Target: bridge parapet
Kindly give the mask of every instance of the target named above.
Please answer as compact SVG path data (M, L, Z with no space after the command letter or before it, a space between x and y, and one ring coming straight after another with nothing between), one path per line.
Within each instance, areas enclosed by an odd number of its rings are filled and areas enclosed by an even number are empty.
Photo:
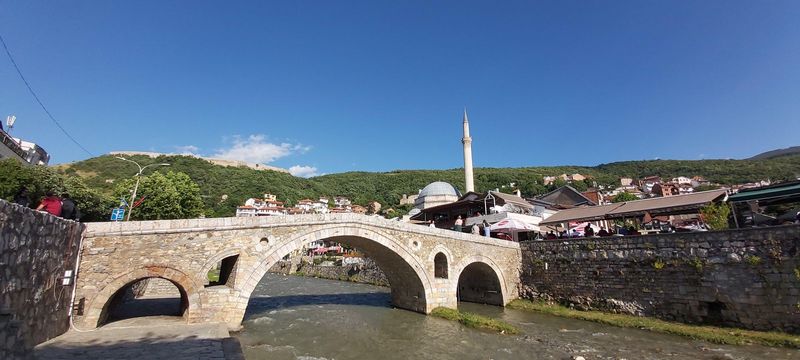
M413 224L404 222L385 219L381 217L351 213L341 214L310 214L279 216L213 218L196 219L160 220L119 222L100 222L87 224L87 237L182 233L222 230L239 230L285 226L307 226L340 224L351 223L407 232L422 235L437 236L513 249L520 249L519 243L489 237Z

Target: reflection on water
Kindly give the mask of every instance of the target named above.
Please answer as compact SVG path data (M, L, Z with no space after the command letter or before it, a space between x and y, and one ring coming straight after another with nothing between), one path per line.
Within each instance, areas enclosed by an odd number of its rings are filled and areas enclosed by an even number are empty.
M247 359L302 359L306 360L389 359L566 359L576 355L594 359L800 359L800 351L756 346L723 346L634 329L623 329L587 322L464 302L459 305L464 310L502 319L519 327L523 334L515 336L502 335L463 327L456 323L391 307L388 289L369 285L292 276L269 274L264 277L252 296L239 338Z

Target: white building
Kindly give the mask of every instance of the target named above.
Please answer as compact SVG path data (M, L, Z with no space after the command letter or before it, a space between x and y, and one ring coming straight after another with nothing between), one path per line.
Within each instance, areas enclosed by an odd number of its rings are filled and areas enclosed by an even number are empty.
M2 130L0 130L0 159L8 158L12 158L26 165L48 165L50 158L49 154L41 147L33 143L17 138L12 138L9 134Z
M329 211L328 205L329 199L324 197L320 197L319 200L315 201L308 199L304 199L299 201L295 207L299 210L300 213L308 213L327 214Z
M348 212L352 211L352 204L351 200L345 197L341 196L336 196L334 199L334 207L335 209L344 210Z
M244 206L237 207L236 216L239 217L264 216L277 216L286 215L288 211L285 207L283 202L277 201L276 195L268 194L264 194L264 197L260 199L252 198L246 200Z
M677 177L672 179L672 183L675 183L680 185L687 184L691 185L692 183L692 179L687 177L681 176Z

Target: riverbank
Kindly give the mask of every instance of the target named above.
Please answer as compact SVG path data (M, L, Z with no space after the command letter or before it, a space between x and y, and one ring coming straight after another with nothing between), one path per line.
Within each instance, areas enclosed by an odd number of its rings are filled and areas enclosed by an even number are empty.
M800 349L800 335L795 335L776 332L765 332L728 328L692 325L665 321L652 318L592 311L581 311L572 309L556 304L550 304L542 302L534 302L526 300L515 300L506 306L513 309L538 312L556 316L595 322L625 328L634 328L648 330L656 332L684 336L692 339L706 341L718 344L733 345L740 345L755 344Z

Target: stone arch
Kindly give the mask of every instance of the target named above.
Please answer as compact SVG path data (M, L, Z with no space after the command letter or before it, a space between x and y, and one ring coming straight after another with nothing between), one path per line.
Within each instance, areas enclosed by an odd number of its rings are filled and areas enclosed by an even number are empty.
M436 272L435 264L436 256L440 253L444 255L447 263L447 273L452 276L453 261L454 257L447 247L441 244L436 244L429 254L427 261L430 266L428 271L433 274L437 273Z
M503 306L510 301L509 294L506 284L506 280L504 274L498 265L491 259L482 255L473 255L462 260L457 267L453 279L454 292L460 296L466 294L460 294L462 283L462 276L472 274L470 273L465 274L465 270L469 268L482 272L482 280L487 281L493 280L490 275L493 275L497 282L497 286L499 293L496 299L490 297L485 301L479 301L476 299L469 299L464 301L480 302ZM482 287L480 290L492 289L492 284L477 284Z
M320 227L315 226L306 231L293 234L284 239L280 239L277 243L261 256L240 290L241 296L249 298L258 283L268 270L272 266L285 255L311 242L323 240L331 240L351 245L365 251L381 268L388 278L392 291L392 301L395 306L406 309L423 313L429 313L433 308L429 300L433 287L427 271L427 268L406 244L378 231L353 224L333 224Z
M434 258L434 278L448 279L448 260L445 254L441 252L437 252Z
M226 259L234 257L239 257L241 254L241 249L232 249L224 249L208 259L205 264L202 265L201 271L198 275L205 286L211 285L208 279L207 275L213 267L222 262L224 263ZM231 267L229 275L235 277L236 273L236 269ZM234 267L239 264L237 260L234 265ZM231 285L235 284L232 280Z
M201 306L198 293L199 288L195 283L190 276L179 270L168 266L160 265L155 265L141 268L119 275L101 289L87 305L87 311L82 323L97 328L106 320L108 308L112 299L117 292L138 281L149 278L162 278L171 282L178 288L181 293L183 313L183 317L188 321L194 312L198 311Z

